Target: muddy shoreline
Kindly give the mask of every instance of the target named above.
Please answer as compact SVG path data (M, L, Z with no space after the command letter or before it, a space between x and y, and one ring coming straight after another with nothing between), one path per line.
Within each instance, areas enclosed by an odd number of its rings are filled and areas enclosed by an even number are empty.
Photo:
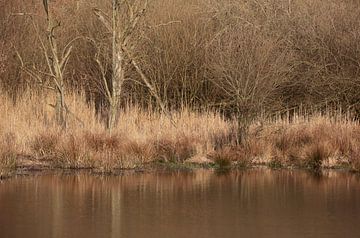
M0 168L0 180L10 179L17 176L34 176L57 173L66 174L70 174L85 173L96 176L98 175L105 176L114 176L141 173L149 173L173 171L193 171L199 169L206 169L218 172L225 172L238 169L246 170L259 169L282 170L303 170L312 173L320 174L325 171L338 171L352 173L359 173L350 168L352 167L346 163L330 165L326 164L317 169L310 168L310 167L295 165L287 165L268 163L253 162L246 165L236 162L234 162L225 166L217 164L214 162L190 162L186 161L181 163L177 162L164 162L158 161L147 163L137 167L131 168L114 168L109 170L105 170L101 168L88 168L84 167L80 168L67 168L55 166L50 159L39 159L28 157L19 157L17 160L17 165L12 168Z

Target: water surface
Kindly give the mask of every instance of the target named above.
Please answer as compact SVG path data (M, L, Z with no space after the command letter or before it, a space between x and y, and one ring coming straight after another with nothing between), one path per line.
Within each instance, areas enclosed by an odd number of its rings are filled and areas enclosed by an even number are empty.
M84 174L61 175L57 174L37 176L20 177L0 182L0 238L26 237L30 238L71 237L78 238L82 237L91 238L114 237L133 238L142 237L147 238L176 237L198 238L225 237L268 237L272 238L305 237L329 238L334 237L360 237L360 179L355 175L339 172L327 172L319 177L303 171L280 171L262 170L234 171L227 173L220 173L204 170L193 172L163 172L104 177Z

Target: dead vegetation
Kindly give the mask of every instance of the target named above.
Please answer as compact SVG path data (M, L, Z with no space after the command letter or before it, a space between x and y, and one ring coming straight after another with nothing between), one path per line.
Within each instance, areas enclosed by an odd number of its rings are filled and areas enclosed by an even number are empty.
M346 167L356 171L360 169L359 147L360 143L360 124L356 121L352 121L345 117L332 118L324 115L317 114L293 118L289 120L282 119L266 120L252 123L249 127L249 133L245 144L237 144L233 138L237 125L236 121L226 120L216 113L207 112L199 113L184 110L173 114L174 123L167 117L157 112L150 112L131 105L121 113L122 123L115 127L113 133L109 134L104 126L82 96L69 94L67 102L77 102L69 106L84 119L84 127L79 128L76 120L69 122L69 128L65 131L56 123L56 119L50 119L52 112L46 101L53 100L50 96L29 94L26 98L19 99L15 107L11 100L1 96L0 114L4 115L0 123L0 138L1 168L15 168L23 165L21 158L31 158L33 162L42 162L53 168L93 169L105 172L115 171L121 169L143 167L154 162L184 164L193 161L197 164L197 158L202 158L208 166L223 168L233 166L244 167L256 165L266 165L274 167L301 167L317 170L325 167L329 168ZM27 107L33 100L38 101L39 97L46 99L35 107Z
M159 107L159 101L165 108L178 109L182 107L219 109L227 115L238 116L243 123L257 116L260 107L268 112L275 112L301 106L322 109L336 105L359 112L359 84L360 40L359 2L347 0L327 0L275 1L271 0L245 1L234 0L221 2L210 0L182 1L178 0L162 1L151 1L132 33L126 45L132 57L124 57L122 77L122 91L119 106L129 101L145 106ZM111 1L92 0L88 1L63 0L49 3L55 18L61 22L61 28L57 29L56 38L60 50L70 41L78 36L82 39L73 43L70 57L63 75L66 88L83 91L97 106L106 115L110 108L110 104L106 98L108 89L112 92L113 58L112 35L109 31L94 13L94 8L111 16ZM21 3L16 0L4 3L0 14L1 22L0 51L1 79L2 88L13 96L28 86L29 76L19 70L20 62L15 56L14 49L21 53L24 62L32 62L40 70L46 73L47 65L42 51L37 50L40 45L29 18L11 17L12 13L26 12L34 14L34 19L39 25L42 39L46 42L46 23L41 1L34 3ZM130 25L125 7L120 20ZM34 42L31 48L26 42ZM143 75L150 84L145 84ZM140 1L127 1L134 4ZM134 67L134 61L139 68Z
M350 166L353 170L360 170L359 133L360 91L360 13L359 2L350 0L302 0L298 1L274 0L241 1L237 0L151 1L128 0L125 8L116 7L117 1L79 0L51 1L46 13L40 1L31 4L16 0L0 3L0 75L1 97L0 146L2 167L16 166L16 157L23 155L49 162L53 167L76 168L96 168L106 171L118 168L131 168L155 161L183 163L192 158L210 159L221 167L236 163L242 166L253 164L267 164L273 166L301 166L316 170L322 167ZM33 79L57 90L46 93Z
M272 163L273 165L306 167L315 170L325 167L338 167L350 165L356 170L356 161L360 160L356 154L357 149L360 144L360 139L359 135L360 127L358 122L343 118L332 118L318 114L319 115L306 116L300 117L291 121L281 120L274 121L269 123L262 128L262 132L253 137L250 135L249 149L254 156L255 162Z
M173 113L173 120L160 113L152 112L131 106L123 110L120 118L122 122L109 134L97 115L87 104L85 98L79 95L68 95L67 100L71 109L77 112L79 117L84 118L85 127L79 127L77 120L69 121L67 130L63 130L57 124L55 119L51 117L52 109L47 102L52 100L51 95L37 95L29 93L27 98L18 99L18 103L14 106L13 102L6 97L1 97L0 111L4 116L0 122L0 135L1 141L7 141L11 134L11 147L5 145L0 148L3 154L13 147L12 154L16 157L21 154L35 159L48 162L51 167L70 168L91 168L100 169L104 171L138 167L156 161L182 163L198 154L205 155L212 151L212 140L214 134L227 133L229 126L218 114L212 113L203 114L184 110L180 112ZM39 100L39 98L46 99L34 107L28 107L28 103Z

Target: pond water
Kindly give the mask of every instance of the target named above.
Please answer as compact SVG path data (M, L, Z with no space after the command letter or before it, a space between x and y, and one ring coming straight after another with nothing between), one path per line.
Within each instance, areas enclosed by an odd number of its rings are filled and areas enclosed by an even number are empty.
M184 237L188 238L257 237L302 237L330 238L335 237L360 237L360 178L353 174L342 172L325 172L321 175L314 175L304 171L283 171L261 170L233 171L226 173L219 173L207 170L200 170L193 172L163 172L113 176L97 176L86 174L56 174L36 176L19 177L0 182L0 238L28 237L49 238L84 237L88 238L117 237L171 238Z

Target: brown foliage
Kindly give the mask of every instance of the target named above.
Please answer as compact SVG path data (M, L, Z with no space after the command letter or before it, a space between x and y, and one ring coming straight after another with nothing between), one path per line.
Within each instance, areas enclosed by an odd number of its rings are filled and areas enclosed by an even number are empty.
M219 108L228 113L257 114L259 107L268 111L276 111L287 107L310 106L321 108L325 105L339 104L359 111L359 86L360 38L359 3L355 1L315 0L289 1L282 0L278 1L262 0L254 2L234 1L207 1L203 0L191 1L170 0L170 1L152 1L146 17L131 43L134 48L134 56L163 99L171 108L178 108L182 106ZM51 3L55 15L63 24L57 36L59 48L78 35L84 38L75 43L73 55L68 64L69 69L64 77L68 85L74 88L85 90L90 100L96 101L98 106L105 106L102 94L104 89L100 71L95 61L96 54L106 63L107 77L111 76L111 42L106 30L92 13L94 7L107 12L111 9L108 1L79 1L65 0ZM35 14L34 19L42 26L45 20L40 1L34 4L20 2L16 0L2 3L0 19L1 38L0 79L4 89L15 95L26 83L26 76L18 69L18 63L14 54L14 46L29 61L46 68L42 53L38 52L34 33L29 20L20 16L11 16L11 13L24 12ZM126 82L122 101L133 100L143 105L148 105L154 102L148 89L141 84L141 80L131 66L126 71L126 77L133 79ZM89 38L93 39L97 46L87 40Z
M190 158L195 155L196 151L194 142L190 139L186 138L182 138L173 140L168 139L164 139L158 140L154 142L154 145L157 159L161 161L172 162L184 162L185 160Z
M13 149L40 156L53 156L59 159L66 157L68 166L122 167L130 161L149 161L156 159L182 162L198 153L214 155L221 165L225 161L241 160L245 157L267 163L273 161L283 164L307 164L313 168L318 168L331 158L339 162L346 160L355 168L359 168L359 125L350 120L359 116L360 108L360 6L358 1L342 0L309 0L289 1L285 0L231 1L202 0L188 1L177 0L161 1L152 1L146 16L129 44L139 65L169 108L179 110L179 120L170 121L157 114L147 115L153 111L154 97L130 64L126 68L124 89L121 106L130 105L120 117L121 123L110 137L103 129L93 111L93 102L98 113L106 110L107 104L103 97L104 85L99 68L95 61L96 55L104 64L105 76L108 81L111 77L111 42L108 32L93 15L93 8L102 9L105 13L110 11L110 1L78 1L66 0L51 2L54 15L63 24L56 36L60 50L71 39L77 36L82 37L75 44L64 78L67 87L85 96L86 100L75 96L71 106L81 119L85 121L84 129L79 129L79 125L70 122L69 132L60 135L53 126L47 110L48 95L27 101L22 89L29 86L31 91L37 91L39 87L27 83L29 78L20 70L15 49L23 55L28 67L39 66L39 70L46 69L44 57L29 19L12 13L31 13L43 32L45 20L40 1L28 2L16 0L0 2L0 78L2 94L7 93L16 103L12 104L3 98L0 107L4 119L0 123L5 128L13 128L12 122L19 124L15 133L21 147ZM235 147L236 131L243 126L248 134L246 143ZM345 120L329 114L336 107L355 112ZM213 117L209 112L215 110L226 116L226 122L217 114ZM184 108L196 109L199 114L185 114ZM272 120L274 115L281 115L274 121L268 121L260 116L266 114ZM313 113L297 113L294 108L300 108ZM255 128L256 119L260 121L264 126ZM240 121L239 125L233 122L235 113ZM280 117L287 113L291 115L286 119ZM47 34L42 33L41 37L45 39ZM305 116L301 120L295 116ZM50 79L44 74L44 80ZM345 115L342 110L338 115Z
M231 146L227 146L227 147L209 154L209 158L220 168L224 168L229 167L234 163L238 165L243 167L249 165L250 161L249 155L244 148Z
M0 176L1 174L1 170L5 168L6 169L12 168L16 167L16 160L18 155L18 151L16 145L16 135L13 133L5 133L2 137L0 143Z
M31 149L35 152L34 153L40 156L50 156L55 155L58 144L61 135L57 133L41 132L40 134L36 135L33 139L30 144Z

